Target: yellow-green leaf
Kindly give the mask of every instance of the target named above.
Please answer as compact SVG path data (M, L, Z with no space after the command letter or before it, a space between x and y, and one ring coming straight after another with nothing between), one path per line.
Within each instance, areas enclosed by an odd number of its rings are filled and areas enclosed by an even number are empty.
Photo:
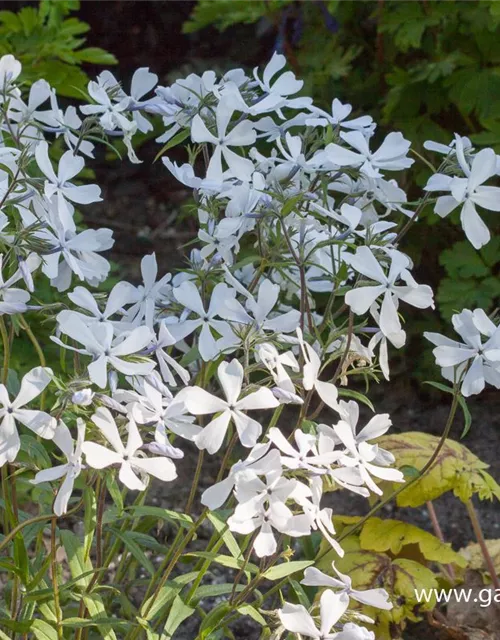
M364 525L360 534L360 544L362 549L373 551L389 551L395 556L399 555L405 545L417 545L425 559L443 564L454 563L462 567L466 566L465 558L451 548L451 544L442 542L438 538L418 527L398 520L383 520L372 516Z
M500 498L500 487L486 470L489 466L482 461L463 445L447 438L434 464L422 477L397 496L397 505L417 507L428 501L434 500L447 491L452 491L464 503L476 493L480 499ZM377 440L380 446L390 451L396 457L396 466L400 469L404 467L414 467L420 471L429 460L438 446L439 438L429 434L418 432L406 432L408 433L383 436Z

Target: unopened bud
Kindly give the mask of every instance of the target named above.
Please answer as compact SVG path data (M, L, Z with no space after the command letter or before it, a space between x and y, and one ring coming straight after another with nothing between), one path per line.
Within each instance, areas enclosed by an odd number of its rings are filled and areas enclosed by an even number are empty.
M81 390L74 392L72 396L72 403L76 405L85 406L89 406L93 402L94 394L90 388L86 388Z

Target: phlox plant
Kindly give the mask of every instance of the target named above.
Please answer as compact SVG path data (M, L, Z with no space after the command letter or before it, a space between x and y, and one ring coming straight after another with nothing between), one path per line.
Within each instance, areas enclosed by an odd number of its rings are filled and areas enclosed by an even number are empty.
M281 56L276 53L262 71L193 74L165 88L148 68L137 69L128 88L107 71L88 84L88 104L61 108L53 88L41 78L27 91L18 81L22 66L11 54L0 58L0 327L4 351L0 389L0 464L2 475L0 569L9 580L1 581L0 637L139 639L167 639L186 623L193 638L233 638L233 624L246 615L263 628L262 637L373 640L373 612L394 607L385 589L355 590L349 576L332 567L328 575L315 566L315 557L330 550L342 559L344 534L337 535L333 519L336 490L388 500L419 477L406 478L394 465L394 455L376 443L391 427L390 415L377 413L363 390L380 375L390 380L390 351L405 347L405 309L434 309L432 289L414 280L411 261L401 249L403 238L428 203L442 217L459 208L465 236L478 249L491 239L480 209L500 210L500 188L490 185L500 166L493 150L477 151L459 135L447 146L427 144L443 158L420 200L410 202L393 176L411 166L410 142L395 131L377 143L371 116L350 118L351 107L334 100L331 111L317 109ZM140 162L132 146L135 133L151 131L153 118L163 123L159 155L166 169L193 192L193 210L199 222L198 241L183 270L161 274L154 254L142 257L140 284L119 281L105 294L99 291L111 268L103 253L114 245L110 229L80 229L74 212L101 200L100 187L77 179L101 142L108 147L119 136L131 162ZM500 329L482 309L456 313L452 323L462 341L435 334L427 335L453 396L450 415L429 469L449 433L458 404L488 383L500 388ZM187 451L199 451L185 510L168 510L150 504L158 480L175 492ZM14 371L9 365L22 333L30 339L41 363L30 370ZM32 324L41 317L61 355L49 363ZM156 521L167 522L173 533L165 545L149 534ZM187 140L186 162L180 165L168 158L168 149ZM209 583L214 563L234 572L225 584ZM57 303L44 301L37 292L44 280L57 292ZM203 463L216 455L218 475L209 481ZM211 527L214 535L200 548L202 527ZM199 603L214 597L210 612ZM370 616L356 607L367 604Z

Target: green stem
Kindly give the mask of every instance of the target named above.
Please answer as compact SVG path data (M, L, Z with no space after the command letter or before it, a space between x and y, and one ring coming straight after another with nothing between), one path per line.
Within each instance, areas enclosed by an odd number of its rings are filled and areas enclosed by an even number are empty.
M4 352L3 357L3 364L1 380L2 384L6 385L8 377L9 366L10 352L10 346L9 339L5 323L3 316L0 316L0 331L2 338L3 348Z
M239 583L249 561L252 551L253 551L255 539L257 535L256 531L252 536L251 540L244 558L243 564L235 578L230 598L229 599L229 604L232 605L236 594L236 590Z
M200 450L198 456L197 464L187 503L185 509L185 514L189 515L191 511L201 475L203 465L204 457L204 450Z
M62 610L60 605L59 588L58 577L57 572L58 566L56 554L57 549L56 546L56 539L57 517L53 517L51 520L51 572L52 584L54 599L54 605L56 616L56 631L58 640L63 640L64 637L62 623L63 619Z

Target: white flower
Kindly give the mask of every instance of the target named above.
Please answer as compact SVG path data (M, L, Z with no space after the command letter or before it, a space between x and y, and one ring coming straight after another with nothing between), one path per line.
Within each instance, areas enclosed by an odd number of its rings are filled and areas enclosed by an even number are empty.
M22 408L43 392L52 379L52 370L44 367L36 367L27 373L22 380L19 392L15 399L11 401L6 386L0 383L0 467L6 463L14 461L20 448L20 440L16 426L16 422L23 424L42 438L51 439L54 435L57 424L56 420L44 411Z
M152 361L133 362L124 360L123 356L136 354L148 346L152 338L151 330L147 326L138 327L127 334L115 337L114 326L110 322L94 323L89 326L77 315L65 316L60 320L59 327L62 332L77 342L83 345L83 349L75 348L67 345L52 335L52 340L61 346L93 357L93 362L87 366L90 380L101 388L105 387L107 383L107 370L109 365L118 371L127 375L147 375L154 369L155 365Z
M276 551L277 543L273 532L273 528L283 533L296 536L306 535L310 532L310 528L305 520L294 516L291 510L285 504L297 485L297 481L284 478L281 474L281 466L278 459L278 464L269 467L265 475L265 480L261 480L253 470L247 469L237 473L236 477L235 494L239 503L236 508L234 513L228 520L229 528L233 531L246 534L261 528L254 542L254 550L259 557L272 555ZM297 528L297 524L302 525L301 529Z
M321 500L323 493L323 482L320 476L315 475L310 480L310 487L308 491L304 491L304 485L300 484L292 496L302 508L313 530L319 530L324 538L336 552L340 557L344 557L344 551L334 537L336 533L333 521L333 510L328 507L321 507ZM321 457L332 456L339 457L340 452L335 452L331 449L320 453Z
M220 399L197 386L185 388L183 398L189 412L195 415L220 414L203 428L202 432L195 438L195 442L200 449L205 449L211 454L217 452L221 447L230 422L234 422L241 444L246 447L254 447L262 432L262 427L260 423L250 418L243 412L249 410L258 410L278 407L279 403L269 389L263 387L245 396L240 398L244 376L243 367L235 358L229 363L223 362L218 366L217 374L227 400Z
M0 91L3 91L11 83L17 79L22 70L22 64L12 55L8 54L1 57L0 60Z
M96 252L111 248L114 243L111 230L105 228L95 229L86 229L80 233L64 227L55 209L50 214L48 225L35 234L51 246L50 252L43 255L42 272L51 279L51 285L56 287L58 291L64 291L70 287L73 273L81 280L95 286L107 278L110 268L110 263Z
M94 397L94 392L89 388L85 388L73 393L72 398L72 403L81 406L89 406L92 404Z
M364 483L374 493L382 495L380 488L376 485L371 476L392 482L404 482L404 476L399 470L386 467L394 461L394 457L388 452L375 445L367 443L369 439L376 438L386 432L391 424L388 414L375 415L357 436L356 429L359 413L359 406L353 401L346 403L342 401L339 405L339 412L342 418L332 429L323 424L318 427L321 432L336 443L340 443L346 448L338 460L340 464L349 468L355 467L359 472Z
M282 389L290 393L295 394L295 387L285 367L289 367L292 371L297 372L301 369L292 351L288 351L284 353L279 353L278 349L271 343L261 343L255 347L255 355L257 360L263 363L265 367L269 370L277 386Z
M65 464L59 465L45 470L39 471L31 482L37 484L44 482L50 482L64 477L54 502L54 512L57 516L61 516L67 512L68 503L71 496L76 478L78 477L83 467L82 462L82 449L85 433L85 423L80 417L77 421L77 438L76 443L74 443L69 429L62 420L58 424L53 437L53 441L64 454L67 460Z
M351 598L363 604L380 609L389 610L393 608L392 603L388 601L389 595L385 589L377 588L360 591L352 588L352 581L350 577L338 571L333 562L332 563L333 572L339 577L335 578L326 574L314 567L307 567L304 572L304 577L301 583L307 586L317 586L341 589L340 593L344 593Z
M243 470L248 469L259 475L265 474L271 467L280 467L280 457L278 451L274 449L269 452L270 442L257 444L253 447L244 461L239 461L232 466L228 475L224 480L216 483L204 491L201 498L202 504L213 510L220 508L226 501L235 485L237 474Z
M137 325L143 321L148 327L152 329L155 321L155 311L158 303L166 293L168 289L168 284L171 279L171 274L167 273L157 281L158 269L155 253L144 256L141 261L141 273L143 280L143 284L138 286L136 292L137 301L127 310L126 320Z
M150 71L148 67L141 67L135 71L132 77L130 94L131 100L129 104L129 108L133 108L133 118L137 125L137 129L144 133L153 130L153 126L142 114L139 109L142 106L147 105L148 101L142 101L143 97L155 87L158 81L158 76Z
M254 169L253 162L232 151L230 147L238 147L252 145L256 139L256 134L252 124L249 120L244 120L235 125L231 131L227 131L232 116L235 111L222 100L216 107L216 117L217 135L212 134L198 114L193 119L191 125L191 137L193 141L198 143L207 142L215 146L207 171L207 179L222 180L224 173L222 167L222 157L225 161L232 176L242 179L250 177Z
M86 115L94 115L99 116L99 120L102 127L106 130L112 131L118 128L125 132L129 131L133 128L137 127L137 124L128 120L123 114L128 108L130 100L126 95L117 103L112 102L105 88L94 81L88 83L88 90L89 94L96 104L80 106L80 110Z
M0 315L11 315L19 313L24 313L27 309L27 304L30 299L30 294L26 290L11 286L23 278L24 274L21 268L17 269L13 275L4 281L2 273L3 270L3 260L4 254L0 254ZM40 258L33 253L28 260L26 272L30 274L40 265Z
M287 603L278 612L282 624L286 630L296 633L315 640L338 640L339 636L333 629L347 609L350 600L346 594L337 594L327 588L322 594L320 600L320 629L317 628L313 618L304 606ZM348 640L348 635L344 640Z
M292 470L303 469L313 474L322 474L326 471L325 467L328 467L340 457L340 453L332 452L321 454L317 451L316 442L316 437L305 433L299 429L296 429L293 434L297 449L296 450L278 428L274 427L269 430L268 438L281 452L280 458L283 465Z
M381 176L380 170L395 171L410 167L414 163L413 159L406 157L411 144L398 132L390 132L376 152L370 152L368 141L361 131L351 131L346 133L341 132L340 137L357 151L352 151L331 142L325 149L325 156L336 166L352 166L357 168L368 177L377 178Z
M137 474L151 475L165 482L174 480L177 476L174 463L167 457L158 457L148 458L137 455L138 450L142 447L143 443L134 420L130 419L127 426L127 444L124 446L114 419L109 410L101 406L92 417L92 421L94 422L113 449L112 450L97 443L86 441L82 448L89 466L96 469L102 469L115 464L120 465L119 477L120 481L131 490L144 490L147 486Z
M292 71L286 71L277 77L279 72L286 66L286 58L282 55L274 52L272 58L266 66L263 73L262 80L258 74L258 68L254 68L254 77L261 89L266 94L263 99L256 102L250 110L255 113L262 113L266 111L278 110L281 116L280 108L285 106L298 109L308 107L313 101L309 98L305 97L290 99L289 96L297 93L303 86L303 81L297 80Z
M401 325L398 314L398 301L402 300L418 308L434 307L432 289L426 285L418 285L412 277L408 269L410 262L407 256L398 251L391 251L391 264L387 276L368 246L360 246L354 254L344 254L343 260L359 273L378 284L364 287L355 288L347 292L345 300L355 314L361 315L367 312L375 301L382 295L383 299L380 311L379 324L381 331L387 336L401 332ZM406 285L395 285L397 279L402 279Z
M163 396L161 392L148 382L149 378L144 381L141 390L141 395L138 402L133 402L129 411L133 418L140 424L147 424L155 427L155 441L161 444L166 444L168 436L167 430L182 438L192 441L203 430L197 425L193 424L194 417L186 415L187 409L183 400L183 394L179 393L175 398Z
M217 319L228 300L234 298L235 292L223 283L218 283L212 292L208 307L206 311L198 288L192 281L185 281L178 287L174 288L173 293L176 300L188 310L197 315L196 319L182 319L177 323L168 324L169 333L178 341L186 337L201 327L198 342L198 349L203 361L211 361L225 348L231 345L234 341L234 337L228 324L225 320ZM215 332L218 337L213 337Z
M40 142L37 146L35 152L35 156L38 166L47 179L45 186L45 195L49 200L53 195L57 195L59 207L67 209L66 199L79 204L87 204L102 201L100 186L93 184L88 184L76 186L69 181L79 174L84 167L85 163L82 157L74 155L73 151L69 150L64 153L59 162L57 176L54 171L48 153L48 144L45 142Z
M442 373L445 378L453 382L458 381L462 376L461 393L466 397L480 393L484 388L487 382L500 389L500 330L491 322L482 309L478 309L473 312L466 309L460 313L452 315L452 324L464 342L458 342L436 333L425 332L424 336L437 346L433 351L437 364L443 368ZM487 341L483 340L482 335L488 336Z
M253 325L258 332L269 331L283 333L288 333L296 330L300 321L300 312L294 309L282 314L275 313L270 317L278 302L280 291L280 286L265 278L260 283L256 299L240 285L242 291L246 298L245 308L236 298L226 297L225 303L221 308L220 315L233 322L245 325Z
M14 97L9 104L9 119L18 123L29 123L35 120L43 120L45 114L51 112L37 112L38 107L46 101L51 94L51 89L49 84L45 80L41 79L33 83L30 89L27 105L20 97Z
M75 311L71 311L61 312L58 317L62 319L68 314L72 314L77 316L87 324L91 324L94 322L110 322L112 317L119 312L123 312L125 306L137 300L137 295L136 290L132 285L127 282L122 281L117 283L108 295L104 309L101 309L93 295L84 287L78 286L70 293L68 293L68 298L77 306L87 311L92 315L89 315ZM132 328L125 324L122 324L121 329ZM117 330L120 323L115 322Z
M460 217L463 230L474 248L479 249L490 241L491 236L487 227L477 212L476 206L493 211L500 211L500 187L484 186L484 182L496 174L497 157L493 149L482 149L474 158L470 167L465 157L462 139L457 136L455 145L457 158L466 177L454 177L437 173L432 176L424 188L428 191L450 191L452 195L440 196L437 200L435 207L435 212L442 217L446 216L458 206L462 204Z
M282 155L285 160L281 160L274 173L275 176L278 180L285 179L296 170L309 171L314 171L313 164L307 161L304 153L302 140L300 136L293 136L288 132L285 133L286 148L280 139L275 142Z
M331 408L336 409L338 393L336 386L332 383L320 381L318 377L321 369L321 362L320 358L312 346L304 341L301 329L297 327L297 334L301 348L305 363L303 369L303 385L305 390L308 391L315 389L322 401Z
M189 372L176 361L173 357L169 355L165 349L176 344L177 339L173 337L168 328L168 326L165 322L161 322L158 334L158 338L154 337L152 342L151 349L158 361L160 369L161 375L165 383L173 387L177 387L177 382L171 370L175 372L184 384L188 384L190 377Z
M346 120L352 110L352 105L348 104L343 104L336 98L332 100L331 109L331 114L314 106L309 107L312 115L306 117L305 124L308 126L326 126L329 124L333 126L339 126L347 129L358 130L362 132L367 137L371 137L374 131L376 126L371 116L362 116L350 120Z

